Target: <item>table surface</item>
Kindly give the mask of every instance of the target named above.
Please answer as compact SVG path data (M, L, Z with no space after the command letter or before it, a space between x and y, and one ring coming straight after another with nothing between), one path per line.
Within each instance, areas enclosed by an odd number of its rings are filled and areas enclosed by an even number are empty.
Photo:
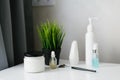
M44 72L38 73L28 73L24 72L24 69L23 64L18 65L4 70L0 71L0 80L120 80L120 64L106 63L101 63L99 68L97 72L95 73L96 72L92 72L77 70L71 69L70 67L60 68L59 68L52 70L47 67L47 68ZM63 64L63 63L68 64L68 61L66 60L61 60L60 63ZM83 66L84 64L85 63L80 63L79 67L80 66Z

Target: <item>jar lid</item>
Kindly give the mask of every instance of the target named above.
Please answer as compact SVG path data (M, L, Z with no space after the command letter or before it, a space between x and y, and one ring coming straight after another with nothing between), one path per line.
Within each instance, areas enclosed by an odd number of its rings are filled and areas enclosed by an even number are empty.
M24 56L29 57L36 57L43 56L43 53L40 51L27 51L29 52L25 52L24 55Z

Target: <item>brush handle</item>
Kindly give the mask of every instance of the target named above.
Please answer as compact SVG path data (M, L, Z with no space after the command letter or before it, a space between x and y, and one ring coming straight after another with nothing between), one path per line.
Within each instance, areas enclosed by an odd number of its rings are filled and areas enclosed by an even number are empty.
M87 69L78 67L70 67L73 69L85 71L96 72L96 70Z

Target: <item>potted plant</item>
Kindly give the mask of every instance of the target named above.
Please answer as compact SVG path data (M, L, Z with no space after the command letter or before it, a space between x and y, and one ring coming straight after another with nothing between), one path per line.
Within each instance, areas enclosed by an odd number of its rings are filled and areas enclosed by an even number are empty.
M57 59L57 64L59 64L59 59L61 50L61 46L65 35L65 33L64 33L62 28L58 23L54 22L46 21L48 22L42 23L38 26L37 27L38 34L42 43L42 51L44 55L45 59L45 64L48 65L49 65L49 61L51 57L51 51L55 51L55 55Z

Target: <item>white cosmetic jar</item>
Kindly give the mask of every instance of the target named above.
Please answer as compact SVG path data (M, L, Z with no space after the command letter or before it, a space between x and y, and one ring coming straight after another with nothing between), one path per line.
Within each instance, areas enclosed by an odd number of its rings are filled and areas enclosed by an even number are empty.
M26 56L25 54L24 61L24 68L25 72L43 72L45 69L45 61L44 56L40 54L38 55L37 53L37 56L35 52L33 52L33 53L28 55L28 52Z

